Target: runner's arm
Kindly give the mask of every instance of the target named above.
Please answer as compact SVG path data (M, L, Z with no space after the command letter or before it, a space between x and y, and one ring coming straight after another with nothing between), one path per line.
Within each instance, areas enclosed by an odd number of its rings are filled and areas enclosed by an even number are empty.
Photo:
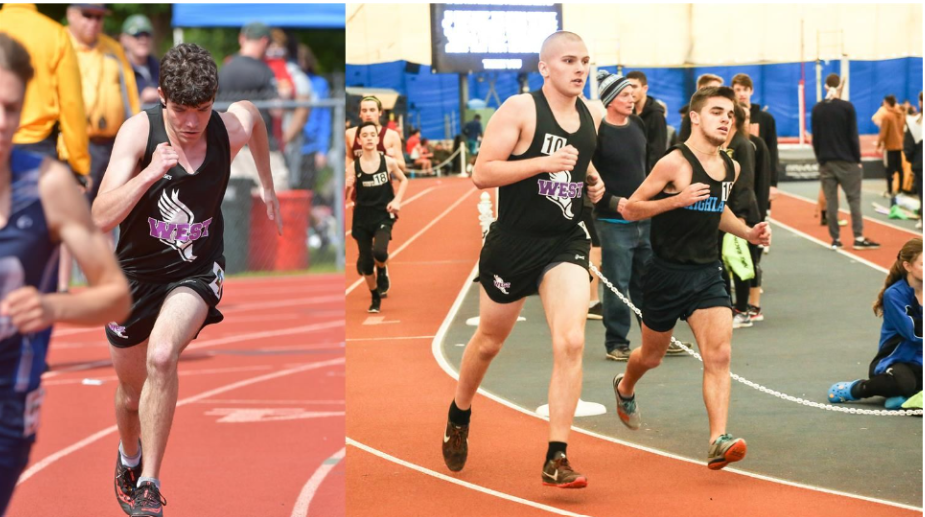
M508 161L518 142L524 122L524 114L535 112L530 95L519 95L507 99L490 119L485 130L485 135L472 174L472 179L475 186L481 189L507 185L552 169L546 165L549 156L533 158L524 160Z
M680 151L676 150L659 160L651 172L628 200L621 214L626 220L633 221L647 219L664 212L689 205L709 197L709 188L703 184L690 185L681 193L658 200L650 200L671 184L677 184L677 179L681 170L690 167L681 155ZM704 195L704 186L707 191Z
M229 135L229 140L231 148L231 159L233 159L244 145L248 145L255 163L261 185L261 197L267 206L267 217L276 223L278 234L282 236L282 221L280 216L279 204L275 191L270 163L270 153L267 129L257 108L249 101L239 101L230 105L226 113L221 115Z
M92 206L92 221L104 232L108 232L122 222L147 190L162 177L165 171L154 159L145 170L138 172L140 162L143 158L147 143L149 127L147 114L139 113L125 122L119 130L116 138L108 167L102 179L98 195Z
M392 201L400 205L408 184L408 179L404 174L398 161L393 159L390 157L386 157L386 161L389 173L399 181L399 186L398 191Z
M101 325L111 321L122 321L129 315L131 300L128 285L102 232L93 224L86 201L67 167L53 160L47 158L43 163L39 191L51 235L54 240L60 241L68 248L87 277L89 287L73 293L40 294L34 287L25 287L10 293L0 306L0 312L11 317L18 330L23 333L39 331L56 322L63 322L84 325Z
M387 151L392 151L388 156L394 159L403 172L407 171L407 167L404 158L404 154L402 150L402 144L400 135L397 131L386 129L386 135L384 141L384 145Z
M737 218L727 204L724 208L718 229L744 239L753 244L770 245L771 230L767 222L761 222L750 228L743 220Z

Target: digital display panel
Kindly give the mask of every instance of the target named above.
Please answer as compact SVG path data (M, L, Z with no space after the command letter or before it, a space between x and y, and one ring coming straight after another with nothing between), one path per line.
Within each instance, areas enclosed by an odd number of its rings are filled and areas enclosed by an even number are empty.
M535 71L538 64L538 55L542 42L552 33L562 29L562 13L561 4L545 3L521 4L451 4L431 4L432 66L436 73L463 73L502 70Z

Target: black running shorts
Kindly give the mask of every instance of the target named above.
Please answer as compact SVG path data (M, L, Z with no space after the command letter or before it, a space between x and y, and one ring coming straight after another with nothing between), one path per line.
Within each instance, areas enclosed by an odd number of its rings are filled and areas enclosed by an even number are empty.
M588 257L591 243L588 233L581 223L566 234L549 237L526 236L521 233L500 228L497 224L493 222L480 255L479 268L479 281L491 299L498 303L511 303L530 295L537 294L540 282L544 274L551 265L566 262L576 264L588 270L589 266Z
M106 328L106 336L111 345L118 348L126 348L134 346L148 339L163 303L168 294L178 287L185 287L191 289L201 297L209 307L206 318L196 335L207 325L221 322L225 318L216 307L221 298L224 279L224 258L217 262L213 263L213 267L200 274L177 281L165 283L152 283L129 279L129 282L133 303L129 318L122 323L110 322Z
M397 218L383 209L371 209L358 206L355 210L352 225L352 236L359 242L369 241L371 242L377 232L384 230L388 232L389 240L391 240L391 234L392 228Z
M602 247L595 226L593 214L593 209L585 206L582 212L582 222L587 230L591 243L591 247L596 248Z
M658 332L666 332L673 329L678 319L685 320L696 310L717 307L732 308L729 295L726 290L722 275L722 268L720 262L704 265L689 265L672 263L653 257L644 279L643 298L643 321L649 329Z

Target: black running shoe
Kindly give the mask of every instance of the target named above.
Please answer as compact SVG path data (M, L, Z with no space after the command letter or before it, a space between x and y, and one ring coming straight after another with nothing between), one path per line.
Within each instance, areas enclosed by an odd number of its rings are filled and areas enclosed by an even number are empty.
M123 466L121 459L121 454L117 452L117 460L115 472L114 487L117 500L122 509L126 515L131 515L133 507L133 503L137 481L141 474L142 470L142 461L134 468Z
M390 279L389 279L387 267L381 268L377 268L377 286L381 297L385 298L389 290L390 286Z
M371 304L368 309L368 313L379 313L381 305L381 299L378 295L372 298Z
M442 450L445 463L449 470L456 472L460 471L464 466L467 459L468 447L468 439L469 425L457 426L448 421L443 439Z
M866 250L879 249L880 245L881 244L871 241L865 237L859 239L861 240L856 239L853 244L853 250Z
M832 241L831 248L833 250L837 250L843 248L843 243L838 239L836 239Z
M147 481L140 484L135 491L134 506L131 517L163 517L163 508L167 503L166 499L160 493L156 485L152 482Z

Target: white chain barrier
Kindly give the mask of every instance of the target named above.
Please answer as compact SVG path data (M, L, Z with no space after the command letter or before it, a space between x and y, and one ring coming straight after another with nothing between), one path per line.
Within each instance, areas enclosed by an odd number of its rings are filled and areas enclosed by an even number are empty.
M464 143L451 154L451 155L442 162L438 164L430 166L432 170L437 170L441 169L448 164L454 160L461 152L465 143ZM409 173L423 173L423 169L414 169L409 167L408 170Z
M788 395L771 389L746 379L734 373L730 373L732 379L766 394L803 405L828 411L855 414L879 416L923 416L923 410L871 410L820 403ZM611 291L633 311L641 319L643 314L623 295L615 287L597 268L594 264L589 263L590 268ZM670 341L701 362L702 358L700 354L685 345L672 336Z

